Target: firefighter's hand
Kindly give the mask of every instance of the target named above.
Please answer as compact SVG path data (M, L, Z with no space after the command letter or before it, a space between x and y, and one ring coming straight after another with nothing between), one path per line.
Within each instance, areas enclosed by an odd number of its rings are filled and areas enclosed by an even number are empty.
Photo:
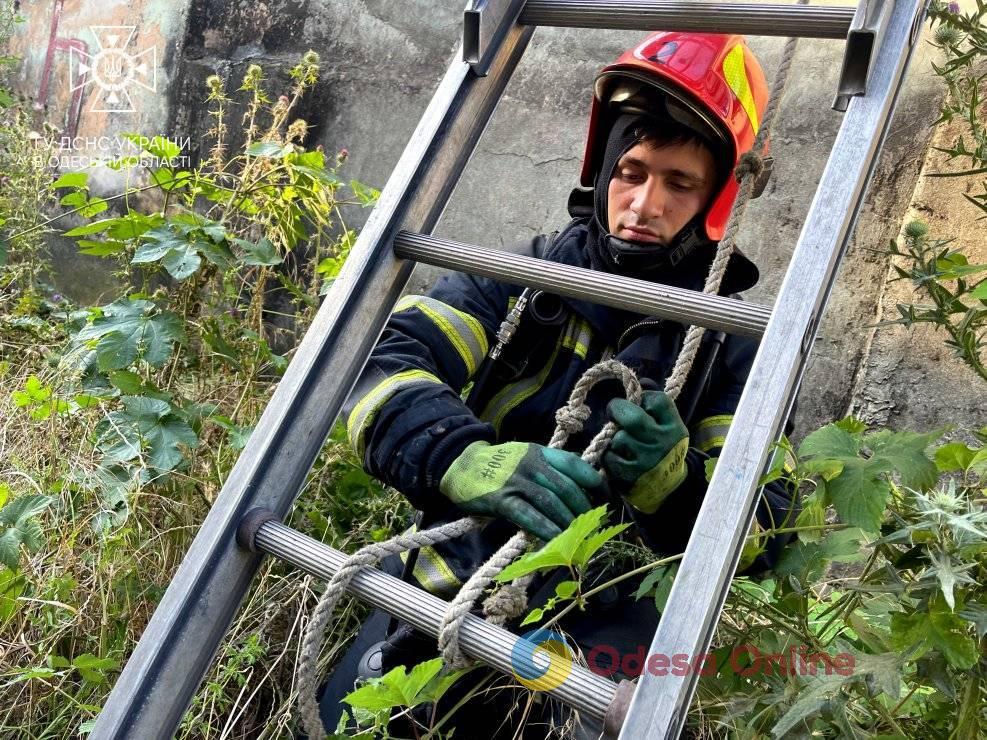
M642 396L642 405L638 406L624 399L615 399L607 406L608 417L620 427L603 459L604 467L609 476L624 483L630 490L626 498L636 508L647 513L653 513L670 493L682 483L687 473L685 458L689 442L688 430L680 418L673 400L662 391L645 391Z
M467 447L444 474L439 486L441 492L466 512L482 516L494 516L506 518L527 532L546 541L559 534L576 516L589 510L591 504L585 491L601 486L603 482L600 473L574 453L530 443L512 442L494 445L479 440Z

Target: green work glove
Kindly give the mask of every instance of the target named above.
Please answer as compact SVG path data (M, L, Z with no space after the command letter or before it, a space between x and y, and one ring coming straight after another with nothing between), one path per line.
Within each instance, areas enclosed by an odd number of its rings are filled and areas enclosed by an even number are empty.
M471 444L453 462L440 481L440 491L470 515L505 517L527 532L546 541L559 534L576 516L591 509L585 490L602 485L602 475L574 453L530 443L512 442L494 445L479 440Z
M657 510L666 497L682 483L687 473L685 459L689 443L688 430L679 416L674 401L662 391L644 391L640 407L624 399L615 399L607 406L608 416L620 427L603 459L605 469L609 476L626 484L630 489L627 499L634 507L646 513L652 513Z

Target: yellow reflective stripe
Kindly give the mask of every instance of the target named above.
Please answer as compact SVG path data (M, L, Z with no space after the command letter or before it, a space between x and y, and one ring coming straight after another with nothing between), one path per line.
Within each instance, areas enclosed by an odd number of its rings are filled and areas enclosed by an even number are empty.
M416 384L425 383L433 383L442 384L441 380L431 373L421 370L406 370L385 379L365 394L355 406L349 417L347 425L347 433L351 444L362 458L364 450L364 443L365 431L372 421L377 412L389 398L399 391Z
M723 446L726 434L733 419L733 415L725 414L708 417L701 420L696 426L695 432L692 436L694 446L704 453Z
M744 55L744 48L742 44L736 44L723 59L723 70L724 76L729 86L733 91L747 114L755 134L757 134L760 124L757 110L753 95L747 78Z
M479 417L491 423L499 433L501 424L508 413L539 390L545 382L557 358L562 342L558 342L555 347L551 356L545 365L536 376L523 379L517 382L504 387L500 392L493 397Z
M725 443L725 436L717 436L713 437L706 437L696 441L695 448L704 453L717 448L722 448Z
M582 359L586 358L592 334L589 324L585 321L576 317L572 317L569 322L563 339L562 346L571 350Z
M729 426L733 419L734 418L732 414L723 414L706 417L697 423L697 429L701 429L713 426Z
M448 339L462 359L467 371L467 378L472 376L487 353L488 345L486 334L480 322L474 317L449 305L428 296L409 295L401 299L395 307L394 313L416 308L429 318Z
M461 587L462 583L444 560L433 547L427 546L420 549L412 573L414 577L424 589L436 595L446 595ZM401 552L400 556L401 560L406 563L408 558L408 552Z

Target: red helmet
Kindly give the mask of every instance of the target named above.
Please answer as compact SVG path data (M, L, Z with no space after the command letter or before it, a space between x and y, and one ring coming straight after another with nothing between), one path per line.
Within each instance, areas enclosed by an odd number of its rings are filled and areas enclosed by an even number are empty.
M699 133L727 158L731 174L741 155L752 148L769 95L763 71L742 36L679 32L659 32L625 53L613 64L603 69L596 79L581 179L582 186L592 187L602 162L607 136L617 114L629 111L647 113L674 120ZM727 176L707 207L704 226L707 238L717 242L723 236L731 207L739 190L735 177Z

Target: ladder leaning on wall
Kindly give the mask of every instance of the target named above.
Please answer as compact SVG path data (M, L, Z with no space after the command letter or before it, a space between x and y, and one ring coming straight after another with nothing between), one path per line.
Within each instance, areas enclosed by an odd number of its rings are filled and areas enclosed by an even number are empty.
M327 580L347 556L281 525L417 262L468 272L580 299L761 339L758 351L652 645L650 653L698 655L707 651L757 503L759 478L786 419L887 130L904 74L923 22L927 0L862 0L854 7L659 0L472 0L465 14L462 62L454 59L417 126L355 246L107 700L91 738L172 738L266 552ZM538 25L637 30L679 30L846 39L844 65L834 107L845 115L773 309L632 279L598 273L429 237L534 31ZM696 687L697 672L660 677L644 672L638 682L618 684L574 666L568 679L550 692L591 717L604 720L608 735L626 739L678 737ZM436 635L446 602L399 580L365 567L349 587L355 595L426 632ZM463 652L509 674L515 634L468 616L460 635Z

